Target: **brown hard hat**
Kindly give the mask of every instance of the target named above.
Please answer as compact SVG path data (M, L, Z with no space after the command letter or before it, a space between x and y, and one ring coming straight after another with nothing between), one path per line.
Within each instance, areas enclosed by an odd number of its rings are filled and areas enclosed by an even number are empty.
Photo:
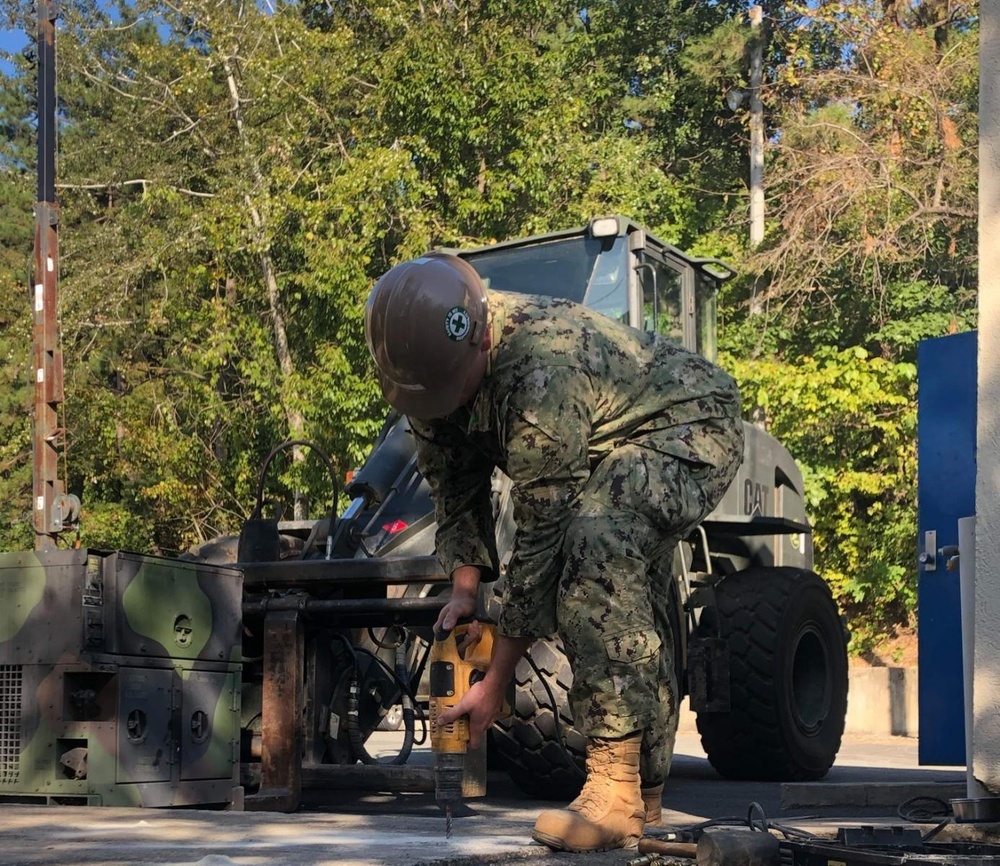
M374 360L383 394L388 402L402 413L420 419L442 418L459 408L467 380L483 339L487 322L486 290L480 277L470 264L452 255L432 254L398 264L381 277L368 297L365 315L365 328L369 349Z

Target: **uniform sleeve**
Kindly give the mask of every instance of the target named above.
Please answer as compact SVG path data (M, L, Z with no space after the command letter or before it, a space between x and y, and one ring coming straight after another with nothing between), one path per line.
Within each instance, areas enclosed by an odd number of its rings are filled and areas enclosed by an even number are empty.
M436 551L443 568L449 575L460 565L476 565L485 570L484 579L496 578L497 563L491 493L492 464L481 451L473 446L458 426L448 421L423 422L409 419L417 441L418 467L429 484L435 506L436 530Z
M513 554L506 579L499 627L502 634L515 637L540 637L556 632L556 595L561 566L561 551L565 534L577 508L579 497L589 478L589 444L592 422L592 386L588 375L570 367L552 366L531 371L514 391L508 404L504 435L517 529Z

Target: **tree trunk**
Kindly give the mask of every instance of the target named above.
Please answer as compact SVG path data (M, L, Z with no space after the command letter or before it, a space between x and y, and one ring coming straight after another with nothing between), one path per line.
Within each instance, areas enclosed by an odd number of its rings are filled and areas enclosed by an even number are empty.
M294 372L294 365L289 345L274 262L264 244L258 259L266 287L275 346L282 382L289 383ZM231 100L231 108L241 144L246 145L246 140L239 89L233 69L232 58L227 58L223 63ZM292 408L282 399L282 406L288 425L290 439L298 440L303 438L305 426L303 414ZM259 241L266 236L266 221L248 192L244 199ZM308 504L304 491L294 491L294 520L308 519ZM258 187L263 186L263 175L256 157L245 147L247 158L254 180ZM306 457L301 447L294 447L292 451L294 463L301 463Z

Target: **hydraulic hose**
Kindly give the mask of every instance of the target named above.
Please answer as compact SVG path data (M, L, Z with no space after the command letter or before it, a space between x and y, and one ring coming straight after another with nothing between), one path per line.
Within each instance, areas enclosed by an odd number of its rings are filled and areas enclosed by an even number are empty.
M413 747L415 732L415 715L412 700L410 696L410 686L406 653L406 641L402 640L395 646L395 669L396 677L404 686L401 701L403 712L404 738L400 753L393 759L392 764L404 764L408 759Z
M378 761L368 753L365 747L363 738L360 731L359 722L359 685L355 667L355 672L352 676L349 689L349 695L347 703L347 715L346 724L352 755L365 764L374 764Z
M401 687L404 727L404 741L398 754L388 761L381 762L367 751L360 727L360 685L358 677L358 659L357 652L347 636L340 633L335 633L336 637L343 641L349 652L352 660L352 671L348 694L345 724L352 755L363 764L369 765L383 763L394 765L404 764L410 756L415 738L415 713L410 691L410 683L406 664L405 635L396 647L395 658L395 670L391 672ZM385 664L372 653L374 662Z

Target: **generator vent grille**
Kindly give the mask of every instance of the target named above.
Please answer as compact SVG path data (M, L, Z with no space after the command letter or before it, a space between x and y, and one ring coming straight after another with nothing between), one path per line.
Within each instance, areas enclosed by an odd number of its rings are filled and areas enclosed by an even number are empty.
M0 785L13 785L19 783L20 771L21 736L22 667L18 665L0 665Z

